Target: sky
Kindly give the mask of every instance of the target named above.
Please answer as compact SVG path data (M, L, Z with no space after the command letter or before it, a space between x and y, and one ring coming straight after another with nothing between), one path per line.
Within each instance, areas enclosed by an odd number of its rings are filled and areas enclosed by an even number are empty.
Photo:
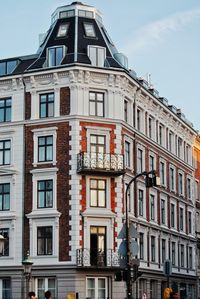
M159 91L160 96L167 98L170 104L180 108L185 115L187 119L193 123L195 129L200 131L200 94L199 90L200 84L200 0L194 0L125 0L84 0L83 3L97 7L103 13L103 23L107 30L117 49L128 57L129 64L129 68L135 70L138 76L146 78L150 74L151 83L155 89ZM74 1L64 0L36 0L32 1L22 0L0 0L0 59L36 53L38 46L38 37L40 33L46 32L49 27L52 13L58 6L67 5Z

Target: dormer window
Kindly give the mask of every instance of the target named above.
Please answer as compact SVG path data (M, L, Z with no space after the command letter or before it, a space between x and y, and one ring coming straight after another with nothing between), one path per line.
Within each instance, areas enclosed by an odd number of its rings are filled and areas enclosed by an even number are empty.
M64 24L60 24L57 35L57 38L66 37L68 32L69 27L69 23L62 23Z
M17 65L17 60L12 60L10 61L0 62L0 76L11 74L13 72Z
M86 37L96 37L94 26L92 23L84 23L83 26L84 24L84 28Z
M91 61L91 64L94 66L100 67L104 67L105 60L106 56L106 49L102 47L94 46L88 46L88 55Z
M62 46L58 47L54 47L50 48L47 49L48 57L47 63L49 67L60 65L63 59L64 55L64 47Z

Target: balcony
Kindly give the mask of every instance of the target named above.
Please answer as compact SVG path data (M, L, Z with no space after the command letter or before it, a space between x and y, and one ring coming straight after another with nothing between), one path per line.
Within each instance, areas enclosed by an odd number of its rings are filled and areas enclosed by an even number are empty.
M125 173L124 163L124 159L123 155L117 154L113 154L93 153L82 152L78 154L77 159L77 173L84 174L99 174L108 175L119 176Z
M120 267L120 258L119 253L111 249L104 251L99 250L95 249L87 249L83 248L85 249L77 249L76 254L76 263L77 267L82 268L109 268L113 268Z

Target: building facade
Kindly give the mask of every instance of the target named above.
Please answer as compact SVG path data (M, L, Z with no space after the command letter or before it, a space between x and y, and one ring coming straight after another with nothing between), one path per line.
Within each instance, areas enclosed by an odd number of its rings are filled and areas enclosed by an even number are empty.
M38 299L43 298L45 290L50 289L54 298L63 299L70 293L75 293L78 299L93 298L126 298L126 283L115 281L115 274L121 267L118 249L122 240L117 237L125 221L125 192L127 185L132 178L143 171L157 170L161 179L161 187L146 188L144 177L140 177L131 187L128 197L129 218L134 224L138 232L140 268L143 274L133 285L134 298L141 299L145 292L150 299L162 299L167 280L163 273L163 262L169 259L172 265L170 284L180 295L181 299L195 299L197 292L195 215L196 211L195 182L195 168L193 162L193 144L197 134L180 110L170 104L133 71L128 69L127 57L118 52L103 25L100 12L93 7L74 1L72 4L60 7L53 13L51 26L45 35L41 36L39 48L37 54L0 61L0 196L1 200L0 221L0 231L6 239L6 244L0 267L0 298L22 298L24 291L24 281L22 263L24 257L28 252L33 262L31 288L36 292Z

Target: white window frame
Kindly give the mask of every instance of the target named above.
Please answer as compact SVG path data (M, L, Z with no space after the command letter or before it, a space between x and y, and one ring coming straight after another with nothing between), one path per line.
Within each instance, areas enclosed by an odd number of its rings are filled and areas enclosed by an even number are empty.
M185 232L186 225L185 227L186 224L185 221L185 206L182 204L180 204L179 209L179 229L181 232ZM183 210L183 228L181 228L181 215L180 211L181 207Z
M38 281L39 279L43 279L44 280L45 290L45 291L49 290L49 286L48 281L50 279L54 279L55 281L55 290L57 294L57 281L56 277L52 276L53 277L48 277L40 276L42 277L38 277L34 279L34 283L36 292L36 296L38 299Z
M125 167L131 170L133 167L132 168L133 162L133 142L131 138L125 135L124 140L124 156L125 154L125 143L128 142L129 144L129 154L130 162L130 166L125 165ZM124 159L125 161L125 156Z
M187 199L191 200L192 198L192 190L193 182L192 177L188 176L186 178L186 190L187 194L186 192ZM189 181L189 186L188 184Z
M194 220L193 217L194 211L191 210L193 209L188 209L188 213L187 218L188 216L188 222L187 220L188 224L188 233L189 235L193 235L193 224ZM191 233L189 230L189 213L192 213L190 214L191 216Z
M5 214L10 214L10 212L15 210L16 209L15 196L15 190L12 190L16 188L15 187L13 183L14 181L14 177L11 175L4 175L6 176L1 176L0 184L10 184L10 209L8 210L4 210L0 211L0 213L3 213L5 217L7 215Z
M34 150L33 162L33 166L36 167L37 165L46 164L51 164L56 165L57 161L56 160L56 147L57 131L57 127L51 127L47 128L48 127L44 128L36 129L32 130L33 134ZM38 159L38 138L40 137L51 136L52 134L53 140L53 160L51 161L45 161L39 162Z
M166 134L166 130L164 125L162 123L158 123L158 144L163 147L165 147ZM160 130L161 128L161 132Z
M137 189L137 200L138 206L137 204L138 208L138 218L145 219L146 219L146 210L145 206L146 198L146 189L144 185L139 183L138 182ZM142 190L143 192L143 215L139 215L139 190Z
M103 276L97 276L99 277L95 276L97 277L93 276L86 276L86 298L90 298L88 296L88 279L94 279L95 281L95 295L94 299L98 299L99 298L98 295L98 289L99 291L98 284L98 280L100 279L104 279L105 281L105 287L106 285L105 289L106 291L105 298L108 298L109 291L108 288L108 279L110 278Z
M103 69L105 61L106 57L106 48L104 47L102 47L94 45L88 45L87 49L87 53L89 58L91 62L92 67L93 66L100 67L102 67ZM98 50L102 50L103 51L103 55L102 59L103 63L98 61L99 60L99 56L97 55L99 55ZM92 49L96 49L96 59L94 60L91 55L91 51Z
M171 192L176 192L176 167L174 165L170 164L169 167L169 187ZM174 187L173 189L171 178L171 173L170 169L173 169L173 177Z
M139 144L137 146L137 171L138 175L139 173L144 171L145 169L145 147ZM141 150L142 152L142 158L141 156L142 160L142 166L141 168L143 169L139 169L138 166L138 150Z
M142 133L144 132L144 112L142 108L138 106L137 106L135 110L135 114L136 126L137 130ZM138 116L138 111L139 113L139 119Z
M168 221L167 208L167 198L165 196L161 195L160 202L160 223L162 226L166 226L168 225ZM162 206L161 204L163 200L164 204L164 218L165 222L163 224L162 221Z
M184 196L185 185L184 178L184 172L180 170L178 172L178 193L180 196ZM179 174L182 175L182 190L180 190L180 178Z
M156 154L150 151L149 154L149 171L152 170L150 167L150 156L152 156L154 160L153 162L153 170L154 170L158 169L156 167L156 161L157 163L156 158Z
M159 168L160 180L161 186L166 187L166 161L165 160L161 158L159 161ZM164 166L163 171L164 171L163 176L163 181L162 183L161 176L162 178L161 173L161 164L162 162Z
M177 229L177 215L176 217L177 213L177 207L176 200L171 199L170 202L170 228L173 230ZM171 204L175 205L174 206L174 227L171 226Z
M147 133L148 137L155 141L155 133L156 129L155 131L156 125L155 119L152 115L148 115L147 126ZM149 125L149 121L151 118L151 135L150 132Z
M62 45L60 45L56 46L48 47L46 50L46 61L45 65L47 65L47 67L55 67L60 66L64 58L66 56L67 50L66 46ZM55 49L57 48L63 48L63 56L61 60L60 64L50 65L49 64L49 50L51 49Z

